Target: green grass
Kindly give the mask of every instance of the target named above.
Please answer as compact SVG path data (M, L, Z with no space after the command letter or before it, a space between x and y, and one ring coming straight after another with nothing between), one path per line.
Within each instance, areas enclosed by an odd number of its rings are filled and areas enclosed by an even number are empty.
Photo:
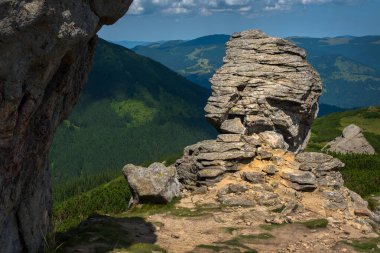
M157 245L153 244L141 243L137 243L139 244L135 244L127 248L126 247L127 252L132 253L151 253L153 252L158 253L166 253L167 251Z
M240 235L233 238L227 241L223 242L223 244L227 245L240 247L242 248L249 249L249 247L244 244L252 244L256 243L261 240L266 240L274 237L274 236L268 233L260 233L262 234L248 235Z
M343 178L347 187L361 195L361 196L366 198L372 194L380 194L380 154L372 155L346 155L334 154L332 155L338 158L345 163L345 167L340 170L343 176Z
M272 231L272 230L286 225L286 223L281 223L283 224L263 224L259 225L259 229L260 228L267 231Z
M179 199L174 199L171 203L167 204L147 204L139 205L135 207L122 215L125 216L132 216L145 217L151 215L163 213L179 217L197 217L211 214L211 212L219 211L223 208L220 206L196 206L195 208L191 208L177 207L176 205L179 201Z
M377 153L376 155L338 154L331 154L345 163L345 167L341 171L345 184L348 188L358 193L365 198L372 194L380 194L380 111L380 107L369 107L343 112L335 113L316 119L312 127L312 135L307 150L320 152L326 143L341 135L343 128L350 124L355 124L363 128L365 137L375 149Z
M355 240L351 242L345 242L359 252L370 253L380 253L380 237L376 238L359 240Z
M126 181L122 176L112 181L87 192L80 194L60 203L56 204L53 209L53 220L56 232L64 232L77 225L84 220L90 215L94 213L111 214L115 214L127 211L129 200L131 196L129 187Z
M302 224L306 227L310 229L326 228L328 224L328 221L325 219L312 219L314 220L310 220L302 222L300 223Z

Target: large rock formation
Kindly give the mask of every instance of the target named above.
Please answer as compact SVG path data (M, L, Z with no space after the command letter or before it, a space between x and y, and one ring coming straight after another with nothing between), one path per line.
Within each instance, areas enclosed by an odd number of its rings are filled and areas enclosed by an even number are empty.
M96 42L96 33L103 24L112 24L126 12L132 0L91 0L87 1L67 0L63 1L53 0L8 0L0 2L0 164L0 248L2 253L15 252L36 252L43 249L43 237L50 231L51 203L50 177L48 166L48 153L56 127L69 113L77 101L90 69Z
M322 84L319 76L306 61L306 54L304 50L283 39L270 37L260 31L251 30L233 34L227 45L227 52L224 60L224 64L211 79L212 87L212 95L209 99L206 108L206 116L218 130L224 133L233 133L246 134L259 133L265 131L274 131L280 133L288 144L290 150L296 152L305 148L309 138L311 125L317 114L318 110L317 102L322 90Z
M366 139L361 128L353 124L352 124L344 128L342 135L336 138L332 141L327 144L324 148L332 152L347 154L347 153L354 154L368 154L372 155L375 154L375 150Z
M237 164L251 161L256 155L264 159L271 159L270 153L263 151L264 147L287 150L297 152L305 148L309 138L311 125L316 116L318 109L318 99L322 88L319 76L306 61L305 51L282 39L269 37L260 31L252 30L233 34L227 45L227 54L224 60L225 64L218 70L211 80L212 84L212 94L205 108L207 118L222 134L215 140L204 141L188 147L184 150L184 156L175 163L181 181L188 185L206 184L218 182L225 172L236 170Z

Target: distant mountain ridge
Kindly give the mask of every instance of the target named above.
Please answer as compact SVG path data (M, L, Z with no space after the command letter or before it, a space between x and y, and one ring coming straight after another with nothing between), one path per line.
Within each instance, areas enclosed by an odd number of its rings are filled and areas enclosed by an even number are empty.
M320 74L324 82L324 92L320 100L321 103L335 106L343 108L354 108L373 105L380 105L380 60L380 36L372 36L356 37L347 35L331 38L319 38L291 37L287 38L307 51L309 61ZM188 41L167 41L163 43L154 43L147 46L138 46L132 49L137 53L149 57L160 62L190 80L206 88L210 87L208 80L222 64L225 51L225 44L229 39L229 35L211 35Z

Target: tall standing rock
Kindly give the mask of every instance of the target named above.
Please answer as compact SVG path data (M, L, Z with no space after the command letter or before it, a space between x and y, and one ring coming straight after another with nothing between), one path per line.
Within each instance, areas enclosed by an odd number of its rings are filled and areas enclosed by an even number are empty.
M37 252L43 250L43 239L50 230L51 208L52 203L48 162L48 153L55 130L61 121L66 118L77 101L90 69L96 43L96 33L103 24L112 24L127 11L132 0L90 0L86 1L70 0L61 1L55 0L7 0L0 3L0 164L0 248L2 253L15 252Z
M212 94L205 108L207 118L219 131L227 133L234 132L224 127L234 122L233 130L238 129L240 133L247 134L258 133L266 131L274 131L281 134L289 145L289 150L297 152L305 148L309 138L311 125L318 112L318 99L322 90L322 85L320 77L306 61L306 54L304 50L283 39L270 37L258 30L251 30L233 34L227 45L227 52L224 60L224 64L211 79L212 87ZM236 123L237 118L242 123Z

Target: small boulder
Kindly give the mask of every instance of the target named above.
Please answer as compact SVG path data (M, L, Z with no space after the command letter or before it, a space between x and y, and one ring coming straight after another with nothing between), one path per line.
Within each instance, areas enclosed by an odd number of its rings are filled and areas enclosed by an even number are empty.
M225 121L222 123L220 128L222 132L233 134L245 134L246 130L246 129L239 118L233 118L235 119L230 119Z
M269 175L274 175L277 171L278 173L278 168L277 170L276 166L272 165L267 165L262 171Z
M313 173L306 171L294 170L286 169L281 171L280 175L284 180L285 178L284 184L287 186L299 191L308 191L313 190L317 188L316 181L316 177Z
M338 159L326 154L314 152L304 152L296 155L296 161L300 163L300 165L299 169L305 171L321 172L325 172L337 170L344 167L346 165L343 163Z
M265 173L259 172L243 172L242 177L242 179L251 183L256 184L260 184L265 182Z
M259 134L259 135L264 143L265 143L270 147L274 149L280 149L287 150L289 147L289 145L285 142L283 137L281 134L271 131L266 131Z
M142 167L131 164L126 165L123 169L123 173L129 184L132 189L134 201L134 204L141 203L167 203L171 201L174 197L179 197L181 185L178 180L176 170L174 167L167 167L160 163L153 163L147 168Z
M270 160L273 156L273 154L271 152L260 149L258 149L257 153L256 151L257 155L257 158L260 160Z
M345 154L349 153L356 154L369 154L371 155L376 153L374 149L364 136L361 128L353 124L351 124L344 129L342 135L338 137L334 140L328 143L324 148L328 150L328 151Z

